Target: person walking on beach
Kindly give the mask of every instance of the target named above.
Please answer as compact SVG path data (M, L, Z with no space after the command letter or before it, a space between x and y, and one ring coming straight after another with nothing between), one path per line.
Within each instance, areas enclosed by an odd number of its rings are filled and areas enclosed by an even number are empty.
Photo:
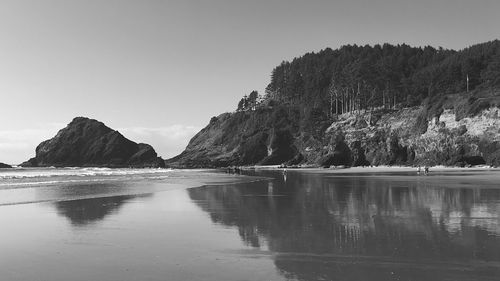
M424 170L424 174L427 175L429 174L429 167L427 166L425 166Z

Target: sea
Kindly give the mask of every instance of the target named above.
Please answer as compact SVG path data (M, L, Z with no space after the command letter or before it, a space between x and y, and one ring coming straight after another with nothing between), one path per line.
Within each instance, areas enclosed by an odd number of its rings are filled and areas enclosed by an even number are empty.
M116 281L139 280L231 280L450 280L500 280L500 171L492 169L431 170L430 175L419 175L413 170L341 169L244 169L239 175L223 170L125 169L91 168L15 168L0 170L0 280L45 280L49 281L88 280Z

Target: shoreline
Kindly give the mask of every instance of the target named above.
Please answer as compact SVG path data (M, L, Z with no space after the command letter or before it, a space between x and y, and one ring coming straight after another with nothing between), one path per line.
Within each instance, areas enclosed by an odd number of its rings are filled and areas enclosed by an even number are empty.
M279 165L260 166L256 165L257 166L241 166L240 169L243 170L274 170L301 171L330 172L328 173L360 173L367 172L365 173L378 172L416 172L417 167L401 166L384 166L362 167L332 167L328 168L316 167L283 167ZM500 167L480 166L465 167L447 166L438 165L436 166L429 166L430 172L443 172L452 171L456 172L463 171L500 171ZM423 165L422 168L422 175L423 173ZM224 169L223 167L218 169Z
M266 177L229 174L222 173L215 170L173 170L163 175L148 174L140 175L136 178L129 178L130 175L117 175L113 176L91 175L86 176L72 175L58 175L17 178L11 179L0 186L0 206L42 203L111 197L122 196L135 196L182 189L186 190L206 186L229 185L265 180ZM63 194L57 191L62 189L66 190Z

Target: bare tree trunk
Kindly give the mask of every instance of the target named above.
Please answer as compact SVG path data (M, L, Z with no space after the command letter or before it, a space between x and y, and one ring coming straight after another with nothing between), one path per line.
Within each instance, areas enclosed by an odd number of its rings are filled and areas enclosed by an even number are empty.
M328 89L328 90L330 97L330 109L327 115L330 119L333 115L333 109L332 111L333 103L333 97L334 87L333 80L332 80Z
M347 112L350 112L351 110L351 92L349 89L347 99L347 105L348 107Z
M385 108L386 101L385 100L385 89L382 93L383 97L383 108Z
M364 103L363 105L366 110L367 107L367 96L366 92L368 92L367 90L369 89L365 89L366 91L365 90L365 95L363 97L363 103Z
M345 113L344 112L344 91L342 91L341 94L341 114Z
M350 104L351 99L350 101L351 97L351 89L349 89L347 95L347 112L350 112L351 108L351 102Z
M351 110L349 111L353 112L354 110L354 103L355 95L354 91L355 91L353 87L351 97L351 101L350 106L351 104Z
M346 113L345 112L346 105L345 104L345 99L346 93L345 90L342 94L342 114Z
M360 83L358 82L357 88L356 101L356 106L359 114L360 110L360 103L359 105L360 101Z
M351 101L352 97L352 93L351 90L353 89L350 89L348 93L348 112L351 112L352 103Z
M348 92L348 88L346 88L346 90L344 94L344 108L343 113L347 113L347 100Z
M335 106L336 106L335 108L335 112L337 116L338 114L338 92L336 91Z

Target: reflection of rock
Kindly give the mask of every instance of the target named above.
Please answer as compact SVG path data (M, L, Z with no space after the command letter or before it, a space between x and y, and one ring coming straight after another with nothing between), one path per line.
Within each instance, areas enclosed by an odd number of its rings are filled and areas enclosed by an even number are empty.
M370 258L386 257L388 264L364 268L370 272L381 270L380 280L385 280L387 268L397 268L400 259L421 260L460 261L466 263L472 260L500 261L500 222L497 218L500 207L494 200L500 200L500 191L492 189L441 188L428 182L408 181L408 177L340 177L326 178L316 175L289 173L286 187L280 177L272 183L272 193L267 182L244 184L231 187L205 187L188 190L190 197L204 210L209 213L214 222L237 227L241 238L246 244L256 247L267 245L270 251L278 253L274 262L281 270L302 280L314 280L305 274L310 269L317 273L322 270L326 280L333 279L335 271L311 262L311 256L320 255L340 257L338 262L346 270L354 270L363 266L344 267L346 263L352 262L348 257L362 259L370 265ZM492 219L484 222L485 213L489 213ZM363 280L351 274L352 280ZM481 220L474 217L481 213ZM457 274L454 268L449 274ZM295 255L290 258L287 253ZM296 261L303 258L303 262Z
M136 196L127 195L129 196L123 196L105 197L85 199L66 201L56 202L55 206L59 214L68 218L74 226L82 226L104 219L105 217L118 211L123 204Z

